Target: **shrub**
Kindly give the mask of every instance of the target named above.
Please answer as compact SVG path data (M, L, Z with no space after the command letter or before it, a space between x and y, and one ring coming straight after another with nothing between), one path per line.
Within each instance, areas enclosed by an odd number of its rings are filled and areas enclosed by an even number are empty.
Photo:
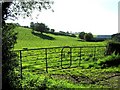
M93 37L92 33L86 33L84 36L84 40L89 41L93 38Z
M76 37L76 35L74 34L69 35L72 37Z
M51 29L51 32L55 32L55 29Z
M45 74L44 76L42 75L35 75L30 72L27 72L23 73L23 78L21 82L22 84L22 88L25 89L33 89L42 90L40 89L45 90L47 88L48 78Z
M80 32L78 37L81 39L84 39L85 32Z
M8 88L12 89L17 88L21 85L19 85L20 83L19 78L17 74L15 72L16 67L18 67L18 62L19 64L18 59L16 53L13 52L12 49L13 48L15 43L16 43L17 37L17 33L14 32L14 30L15 26L12 24L5 24L2 28L2 72L3 78L2 76L3 81L2 84L3 82L3 87L4 89Z
M101 66L102 68L115 66L119 66L120 64L120 55L119 54L117 55L116 56L114 52L112 55L107 56L104 58L97 61L97 64Z
M116 54L120 54L120 42L118 42L110 41L109 43L108 41L107 48L105 54L106 55L111 55L114 51L115 53Z
M116 33L118 34L113 34L112 37L113 40L116 41L120 42L120 33Z

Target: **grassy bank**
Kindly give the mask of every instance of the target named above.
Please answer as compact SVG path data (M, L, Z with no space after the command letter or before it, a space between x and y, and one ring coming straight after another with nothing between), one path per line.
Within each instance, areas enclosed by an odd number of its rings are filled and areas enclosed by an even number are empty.
M18 27L14 29L16 30L14 31L18 32L18 36L17 43L15 46L15 49L30 48L36 48L45 47L49 47L64 46L79 46L94 45L106 45L106 43L104 42L86 42L82 41L78 38L76 36L76 38L74 37L64 36L49 34L43 33L43 35L39 34L41 33L32 34L31 32L32 30L27 28L19 27Z

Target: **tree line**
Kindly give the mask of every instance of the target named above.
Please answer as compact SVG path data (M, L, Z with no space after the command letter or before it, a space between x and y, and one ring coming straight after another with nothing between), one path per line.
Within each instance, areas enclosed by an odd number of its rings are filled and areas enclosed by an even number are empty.
M31 22L30 25L30 29L31 27L33 34L35 30L36 31L42 33L40 34L46 33L50 33L56 35L61 35L73 37L76 37L76 35L72 33L67 32L69 31L65 32L63 31L55 32L55 29L51 29L44 23L40 23L36 22L38 23Z
M76 35L72 33L67 32L69 31L65 32L63 31L55 32L55 29L51 29L44 23L40 23L36 22L38 23L31 22L30 25L30 27L33 31L32 32L36 31L42 33L40 34L47 33L51 33L57 35L62 35L67 36L76 37ZM80 32L78 36L78 38L82 39L86 41L89 41L93 39L93 34L91 33Z

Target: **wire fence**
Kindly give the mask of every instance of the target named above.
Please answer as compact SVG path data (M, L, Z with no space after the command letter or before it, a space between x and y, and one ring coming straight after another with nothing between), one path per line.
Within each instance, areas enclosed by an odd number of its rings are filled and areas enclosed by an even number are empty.
M44 48L30 49L24 48L21 50L16 50L15 52L18 54L19 58L19 63L20 75L22 79L22 74L24 71L35 72L41 73L46 72L48 73L49 70L64 69L75 67L80 67L81 62L82 60L86 61L91 60L97 61L99 59L104 57L105 49L106 51L106 46L83 46L73 47L66 46L62 47L58 47Z

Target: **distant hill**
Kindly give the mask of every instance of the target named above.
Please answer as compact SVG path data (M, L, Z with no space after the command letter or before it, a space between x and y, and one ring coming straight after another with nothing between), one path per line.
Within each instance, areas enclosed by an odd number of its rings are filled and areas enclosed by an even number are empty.
M42 33L44 34L37 33L39 32L32 33L32 29L30 29L22 27L16 27L15 30L15 32L18 32L17 38L18 36L17 43L15 45L14 49L30 48L36 48L45 47L49 47L64 46L77 46L92 45L105 45L105 43L103 42L94 42L96 43L92 42L82 42L79 38L75 37L77 38L73 37L65 36L50 34Z

